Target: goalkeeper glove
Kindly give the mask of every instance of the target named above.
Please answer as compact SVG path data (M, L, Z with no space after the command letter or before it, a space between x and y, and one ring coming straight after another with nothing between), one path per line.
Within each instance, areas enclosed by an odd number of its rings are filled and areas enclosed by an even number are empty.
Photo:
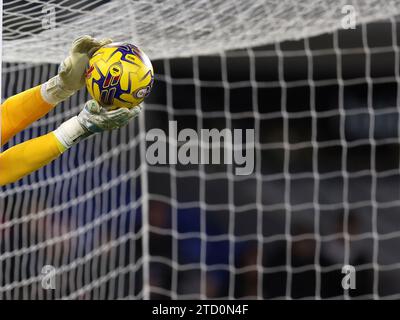
M112 42L111 39L96 40L90 36L86 35L76 39L72 44L72 47L70 51L70 55L63 61L59 67L58 74L42 85L41 92L44 99L48 102L55 105L73 95L75 92L83 87L85 83L85 73L89 60L94 52L99 49L99 48Z
M54 133L60 143L63 147L64 151L80 141L96 133L97 133L122 127L128 123L130 119L138 116L142 108L140 105L131 109L124 108L120 108L112 111L108 111L94 100L89 100L85 105L84 109L76 116L68 120L55 130Z

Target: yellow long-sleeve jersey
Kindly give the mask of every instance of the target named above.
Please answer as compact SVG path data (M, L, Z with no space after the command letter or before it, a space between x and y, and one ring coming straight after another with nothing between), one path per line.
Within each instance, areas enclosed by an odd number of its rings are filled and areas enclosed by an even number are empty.
M30 140L12 147L0 154L0 186L16 181L28 174L44 166L59 156L65 149L60 143L53 133L50 133ZM24 129L29 125L49 112L55 106L45 101L42 96L40 90L41 86L37 86L9 98L0 106L1 126L1 147L17 133Z

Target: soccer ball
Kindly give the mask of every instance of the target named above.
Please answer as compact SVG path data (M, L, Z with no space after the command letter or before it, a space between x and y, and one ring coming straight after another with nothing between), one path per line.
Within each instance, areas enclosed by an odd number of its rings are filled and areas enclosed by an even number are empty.
M86 71L86 86L91 96L101 105L109 110L117 109L122 107L133 108L143 101L150 93L154 79L154 74L151 62L147 55L136 46L128 43L112 43L101 48L95 52L89 62L89 65Z

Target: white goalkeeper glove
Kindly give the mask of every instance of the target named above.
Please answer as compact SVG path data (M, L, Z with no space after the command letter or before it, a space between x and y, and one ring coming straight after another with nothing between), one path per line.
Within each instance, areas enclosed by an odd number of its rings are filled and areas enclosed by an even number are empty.
M90 36L86 35L74 40L69 56L60 64L58 74L42 85L41 92L44 99L51 104L57 104L74 94L75 92L83 87L85 83L85 73L89 60L94 52L101 47L112 42L111 39L96 40Z
M94 100L89 100L85 105L82 111L76 116L68 120L55 130L54 133L60 143L64 146L65 150L82 140L93 134L125 126L129 121L131 119L138 116L142 109L140 105L130 109L124 108L120 108L112 111L108 111Z

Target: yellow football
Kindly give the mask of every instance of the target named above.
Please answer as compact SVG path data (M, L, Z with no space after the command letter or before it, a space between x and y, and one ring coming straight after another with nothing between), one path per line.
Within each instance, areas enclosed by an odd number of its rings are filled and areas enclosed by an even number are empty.
M86 71L86 87L91 96L100 104L110 110L116 109L121 107L132 108L136 106L140 103L150 94L154 80L154 71L150 60L146 54L136 46L128 43L112 43L97 50L92 56Z

